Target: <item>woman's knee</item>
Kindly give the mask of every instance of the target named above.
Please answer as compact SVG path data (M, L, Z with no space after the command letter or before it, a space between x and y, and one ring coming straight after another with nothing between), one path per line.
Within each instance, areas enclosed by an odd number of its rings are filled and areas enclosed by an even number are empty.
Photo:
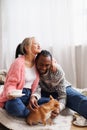
M5 103L5 108L8 113L13 116L22 117L26 117L29 113L29 111L26 107L21 101L20 99L12 99L14 100L10 100Z

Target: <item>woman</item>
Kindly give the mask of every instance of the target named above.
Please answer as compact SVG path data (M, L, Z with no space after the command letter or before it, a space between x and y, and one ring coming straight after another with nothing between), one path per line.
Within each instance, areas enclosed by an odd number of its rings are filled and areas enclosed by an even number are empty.
M26 117L29 113L29 111L26 106L28 105L29 101L31 96L34 92L35 91L38 84L39 78L39 76L36 70L35 65L35 61L34 61L37 54L40 53L41 49L39 44L34 37L30 37L32 38L25 38L21 44L20 46L21 48L22 55L15 59L9 70L6 78L6 82L5 82L3 91L1 95L0 96L0 107L3 107L7 112L13 116L22 117ZM12 93L16 90L21 90L24 95L20 97L15 97Z

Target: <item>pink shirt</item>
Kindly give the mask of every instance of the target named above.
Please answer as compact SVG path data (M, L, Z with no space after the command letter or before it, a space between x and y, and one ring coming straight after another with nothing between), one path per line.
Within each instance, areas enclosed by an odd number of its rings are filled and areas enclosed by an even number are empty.
M4 86L4 90L3 91L0 95L0 107L3 107L4 105L4 101L5 103L8 99L7 98L7 94L11 91L15 89L17 89L22 90L24 86L25 82L25 57L23 56L21 56L16 59L15 60L11 66L8 72ZM39 80L39 76L36 70L36 78L33 83L31 89L32 87L31 91L32 89L32 93L34 93L38 85Z

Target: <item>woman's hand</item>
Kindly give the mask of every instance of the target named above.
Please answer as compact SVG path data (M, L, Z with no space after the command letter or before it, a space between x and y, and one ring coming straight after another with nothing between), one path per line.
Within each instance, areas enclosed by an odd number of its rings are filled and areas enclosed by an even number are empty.
M52 63L51 70L54 72L56 72L57 68L56 65L57 67L57 61L54 59L52 59Z
M28 107L32 110L35 110L33 109L38 108L38 105L37 100L35 96L31 96Z
M15 99L14 95L13 97L9 92L7 96L8 100L10 100Z

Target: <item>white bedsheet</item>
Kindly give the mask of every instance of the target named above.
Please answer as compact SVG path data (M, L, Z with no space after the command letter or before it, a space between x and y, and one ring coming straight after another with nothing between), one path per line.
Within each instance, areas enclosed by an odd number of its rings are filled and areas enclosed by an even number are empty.
M58 130L56 129L61 130L70 130L72 118L72 113L69 109L65 109L53 122L55 123L53 125L49 125L43 126L43 124L33 125L35 126L30 126L26 123L25 119L21 118L12 117L6 113L6 111L4 109L0 108L0 123L1 123L8 128L12 130Z
M56 129L61 130L70 130L70 128L72 123L73 115L72 117L73 113L71 110L70 110L66 108L54 121L54 124L50 126L51 125L42 126L44 125L40 124L34 126L30 126L26 123L25 119L20 118L12 117L6 113L6 111L4 109L0 108L0 123L1 123L8 128L12 130L58 130ZM86 96L87 94L87 88L85 89L75 89L78 90L79 92L83 92ZM3 85L0 85L0 93L1 93L3 89Z

